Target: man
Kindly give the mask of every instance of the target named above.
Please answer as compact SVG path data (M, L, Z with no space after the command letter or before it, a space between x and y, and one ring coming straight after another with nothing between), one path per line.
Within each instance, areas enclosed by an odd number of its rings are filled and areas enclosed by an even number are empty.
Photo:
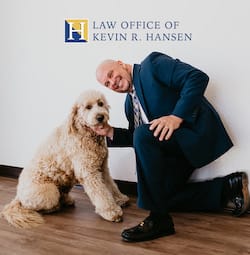
M153 52L143 60L141 64L129 65L120 61L106 60L99 65L96 71L97 80L103 85L116 92L127 93L125 104L125 111L129 124L129 129L115 128L108 125L94 129L100 135L107 136L109 146L133 146L135 150L138 181L138 206L150 211L149 216L139 224L122 232L123 240L132 242L149 240L163 236L175 234L174 224L169 212L173 210L198 211L218 211L225 207L229 201L233 202L235 207L233 214L238 217L247 211L249 204L248 182L246 173L238 172L208 181L192 183L188 182L189 177L195 169L206 165L218 158L233 146L232 142L227 133L216 111L204 96L209 78L204 72L179 60L158 52Z

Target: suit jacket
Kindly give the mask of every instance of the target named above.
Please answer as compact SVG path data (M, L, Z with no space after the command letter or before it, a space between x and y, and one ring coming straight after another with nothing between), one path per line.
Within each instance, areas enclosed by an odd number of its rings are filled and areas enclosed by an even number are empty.
M140 65L135 64L133 71L133 84L140 102L149 120L150 121L159 117L172 114L182 118L184 121L179 129L175 130L174 135L185 155L194 167L201 167L215 160L233 146L233 144L225 129L221 120L217 112L204 96L204 93L209 80L208 76L200 70L179 60L158 52L154 52L144 59ZM125 103L125 111L129 124L128 129L115 128L113 142L109 141L109 146L131 146L134 128L134 118L132 100L128 93Z

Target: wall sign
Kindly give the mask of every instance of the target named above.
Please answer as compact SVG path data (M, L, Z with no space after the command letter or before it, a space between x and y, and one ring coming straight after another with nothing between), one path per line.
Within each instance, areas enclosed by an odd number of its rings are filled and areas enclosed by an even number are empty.
M65 22L65 42L70 43L104 42L121 42L125 41L136 42L143 42L141 41L150 42L154 41L158 42L160 41L171 42L185 42L192 41L193 35L191 32L183 32L181 28L181 22L177 20L124 20L120 21L112 20L96 20L90 21L87 19L66 19Z

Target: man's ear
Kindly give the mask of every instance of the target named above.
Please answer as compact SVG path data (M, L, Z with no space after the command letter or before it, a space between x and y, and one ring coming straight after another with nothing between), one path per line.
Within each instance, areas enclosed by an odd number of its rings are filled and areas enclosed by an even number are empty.
M76 123L76 118L78 111L78 106L76 105L75 104L72 108L71 114L70 114L68 122L68 133L70 134L75 133L77 132Z
M122 65L124 67L125 64L120 60L115 61L119 64L117 65Z
M124 69L127 71L130 71L128 69L128 65L120 60L117 61L118 65L119 65Z

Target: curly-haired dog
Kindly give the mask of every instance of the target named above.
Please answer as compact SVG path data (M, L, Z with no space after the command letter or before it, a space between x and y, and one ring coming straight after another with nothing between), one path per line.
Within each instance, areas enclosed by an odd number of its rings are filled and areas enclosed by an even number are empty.
M83 93L76 102L68 119L52 133L45 142L41 146L28 166L24 168L19 177L16 197L8 204L4 208L1 215L11 224L17 227L26 228L36 226L43 223L43 216L38 212L52 212L57 210L64 205L72 205L75 203L68 193L74 185L78 183L84 186L84 189L95 207L96 212L105 219L111 221L118 222L122 220L122 211L121 206L127 203L129 199L126 195L122 194L110 176L107 163L108 151L104 137L96 135L91 128L97 125L102 125L109 120L109 107L103 93L91 90Z

